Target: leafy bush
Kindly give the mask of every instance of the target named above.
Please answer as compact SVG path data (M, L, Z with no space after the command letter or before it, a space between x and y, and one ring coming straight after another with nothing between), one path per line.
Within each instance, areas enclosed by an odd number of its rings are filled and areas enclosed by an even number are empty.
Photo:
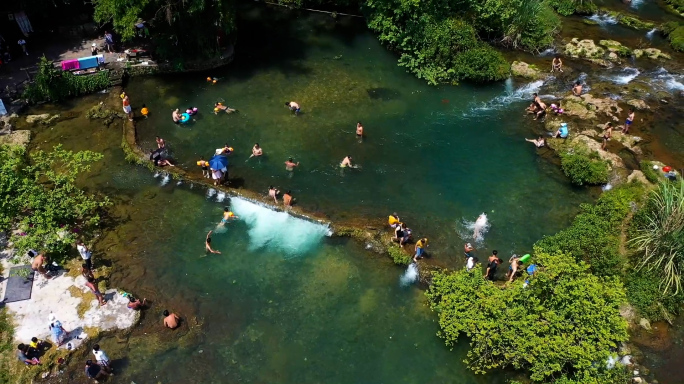
M600 159L596 153L587 153L586 151L574 150L572 151L565 151L560 154L561 160L561 168L574 184L581 185L587 184L594 185L608 183L609 169L608 163L604 160Z
M475 82L484 82L502 80L508 77L510 72L510 65L499 52L487 45L483 44L480 47L462 52L456 56L453 70L456 78L469 80Z
M640 169L648 181L652 183L657 184L664 179L657 171L653 169L653 163L649 161L643 160L645 161L640 162Z
M400 265L408 265L412 260L412 258L403 248L398 245L393 243L387 249L388 253L393 260L395 264Z
M560 14L565 16L569 16L575 14L591 14L596 12L598 8L591 0L548 0L548 4Z
M5 231L15 228L19 230L12 234L11 240L19 254L23 254L29 249L44 250L63 257L73 245L77 233L90 233L98 227L100 219L99 212L109 204L109 199L89 195L75 186L75 180L78 175L88 171L92 162L101 159L102 155L90 151L76 152L67 151L58 146L50 152L36 151L27 162L24 150L0 145L0 188L2 199L0 203L0 230Z
M665 0L666 3L672 7L672 9L681 15L684 15L684 0Z
M43 101L59 101L69 97L78 96L95 92L107 88L110 84L109 71L100 71L92 75L83 75L77 76L70 72L64 72L54 67L53 63L44 56L40 60L38 66L38 71L33 81L25 90L23 97L32 103Z
M643 257L638 265L638 269L646 269L652 271L658 271L661 281L660 286L663 293L672 292L676 294L680 292L682 284L681 279L681 272L684 265L684 179L677 182L664 182L659 184L658 188L650 193L648 201L642 209L644 214L641 219L635 222L636 227L634 237L629 241L638 251L643 253Z
M8 316L6 307L5 308L0 309L0 383L10 383L12 378L10 374L10 361L13 360L15 347L14 342L14 331L10 317Z
M575 262L570 255L537 253L534 260L542 267L526 289L520 279L504 290L483 279L482 274L462 270L452 273L437 272L433 276L433 283L427 293L431 309L439 314L440 335L450 347L455 345L463 334L469 339L471 348L464 362L475 372L482 373L494 368L528 369L533 381L552 381L566 372L574 372L575 376L584 379L598 377L603 373L593 365L598 361L605 361L611 350L628 338L626 321L619 315L619 308L626 300L623 286L617 278L609 277L598 278L589 272L589 266L582 262Z
M647 318L651 321L668 320L679 314L682 302L684 301L684 294L670 295L663 294L660 285L661 279L657 272L648 270L636 271L632 270L626 277L625 282L625 286L629 303L639 311L640 315Z
M666 23L661 26L661 30L664 36L668 38L669 41L672 48L678 51L684 51L684 25L678 22L672 21ZM684 12L684 4L682 7L682 12Z
M625 261L620 255L620 236L623 223L632 210L632 206L640 200L643 188L640 184L630 184L617 187L602 194L594 205L586 204L581 205L581 211L575 218L570 226L554 235L545 237L538 241L534 245L535 252L553 253L562 252L572 257L577 261L585 261L591 265L593 273L601 276L620 275L624 265Z

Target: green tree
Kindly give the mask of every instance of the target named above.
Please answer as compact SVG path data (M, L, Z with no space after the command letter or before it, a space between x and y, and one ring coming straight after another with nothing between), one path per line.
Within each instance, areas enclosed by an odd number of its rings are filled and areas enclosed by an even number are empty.
M680 179L676 182L662 182L655 190L650 193L649 198L642 210L641 215L635 222L635 233L630 242L638 251L643 253L643 257L637 267L659 272L661 281L661 288L664 293L671 292L675 294L679 293L682 287L681 275L684 261L684 181Z
M439 272L433 278L433 283L427 293L431 309L439 314L440 335L449 346L454 346L462 335L469 339L471 348L464 362L477 373L483 373L494 368L511 368L528 370L533 381L552 381L571 371L575 377L599 377L602 373L595 365L601 367L612 349L628 338L626 321L619 315L619 306L626 301L624 289L619 279L610 277L599 278L589 272L589 266L582 262L577 263L572 257L561 253L552 254L540 253L535 255L534 261L541 266L536 276L529 278L529 284L526 288L520 280L503 289L483 279L481 273L463 270L452 273Z
M26 157L24 150L1 145L0 150L0 160L3 160L0 184L4 199L0 208L0 230L19 229L10 237L20 255L29 249L44 250L57 255L65 255L72 246L77 234L91 233L99 227L101 211L111 203L107 198L88 194L76 186L75 180L78 175L89 171L91 163L101 159L102 155L89 151L75 152L67 151L58 146L49 152L37 151L30 156L30 162Z

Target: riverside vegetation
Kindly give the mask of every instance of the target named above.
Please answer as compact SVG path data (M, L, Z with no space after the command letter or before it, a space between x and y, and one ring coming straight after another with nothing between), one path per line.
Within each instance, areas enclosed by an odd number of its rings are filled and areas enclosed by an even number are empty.
M533 262L541 267L525 289L522 278L503 288L485 281L480 273L463 270L451 273L444 271L436 273L427 295L432 309L439 314L440 336L452 347L463 334L472 341L466 362L475 372L484 372L494 368L515 368L529 371L531 380L535 382L616 384L630 382L631 377L623 366L607 371L601 363L623 342L628 341L627 321L620 316L620 307L629 302L643 317L652 320L670 320L679 313L684 297L681 290L681 271L684 266L684 180L663 182L652 190L638 183L626 184L604 193L595 204L584 204L569 228L540 240L534 245Z

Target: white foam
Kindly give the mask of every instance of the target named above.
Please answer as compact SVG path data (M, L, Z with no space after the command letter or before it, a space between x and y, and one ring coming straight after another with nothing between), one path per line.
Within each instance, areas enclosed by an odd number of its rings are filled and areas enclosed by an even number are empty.
M542 57L546 57L551 56L556 54L557 52L555 48L549 48L539 53L538 56Z
M264 248L271 248L282 252L291 257L298 257L313 249L329 232L329 228L324 225L297 218L287 213L274 211L265 207L240 198L231 198L231 210L243 221L249 226L248 233L250 241L250 248L254 250Z
M207 191L206 196L207 199L209 199L213 197L213 196L217 194L217 191L215 189L211 188L210 187Z
M160 183L161 186L164 186L169 183L170 179L170 175L169 174L165 174L161 182Z
M411 263L407 268L405 272L400 278L400 285L403 286L407 286L412 284L416 282L418 279L419 274L417 264L415 263Z
M220 191L219 190L216 194L216 198L217 202L223 202L226 198L226 194L224 192Z
M603 186L602 187L602 191L608 191L612 189L613 188L612 184L608 183Z
M654 35L657 30L658 29L654 28L653 29L649 31L646 33L646 37L649 39L652 39Z
M636 78L641 73L638 69L630 67L626 67L622 69L620 74L618 75L607 77L612 81L617 84L623 84L621 85L627 84Z
M612 25L617 24L617 19L607 14L595 14L588 17L587 18L597 23L601 26Z
M500 109L512 103L524 100L532 100L532 93L537 93L544 83L544 80L538 80L524 85L516 89L513 88L512 79L508 78L505 83L506 89L504 94L496 97L489 101L484 103L481 105L470 108L470 113L478 114L478 112L482 112ZM464 114L466 117L468 114Z
M669 91L684 91L684 84L681 82L684 81L684 75L676 74L672 74L667 71L662 67L654 72L653 78L653 82L657 85L659 85Z

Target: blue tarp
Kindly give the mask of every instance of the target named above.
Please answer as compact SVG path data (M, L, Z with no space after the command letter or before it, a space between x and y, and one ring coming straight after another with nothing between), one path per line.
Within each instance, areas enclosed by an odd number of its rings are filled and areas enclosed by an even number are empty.
M94 68L98 67L98 60L96 56L89 56L91 57L80 58L78 59L79 65L79 69L82 70L87 69Z

